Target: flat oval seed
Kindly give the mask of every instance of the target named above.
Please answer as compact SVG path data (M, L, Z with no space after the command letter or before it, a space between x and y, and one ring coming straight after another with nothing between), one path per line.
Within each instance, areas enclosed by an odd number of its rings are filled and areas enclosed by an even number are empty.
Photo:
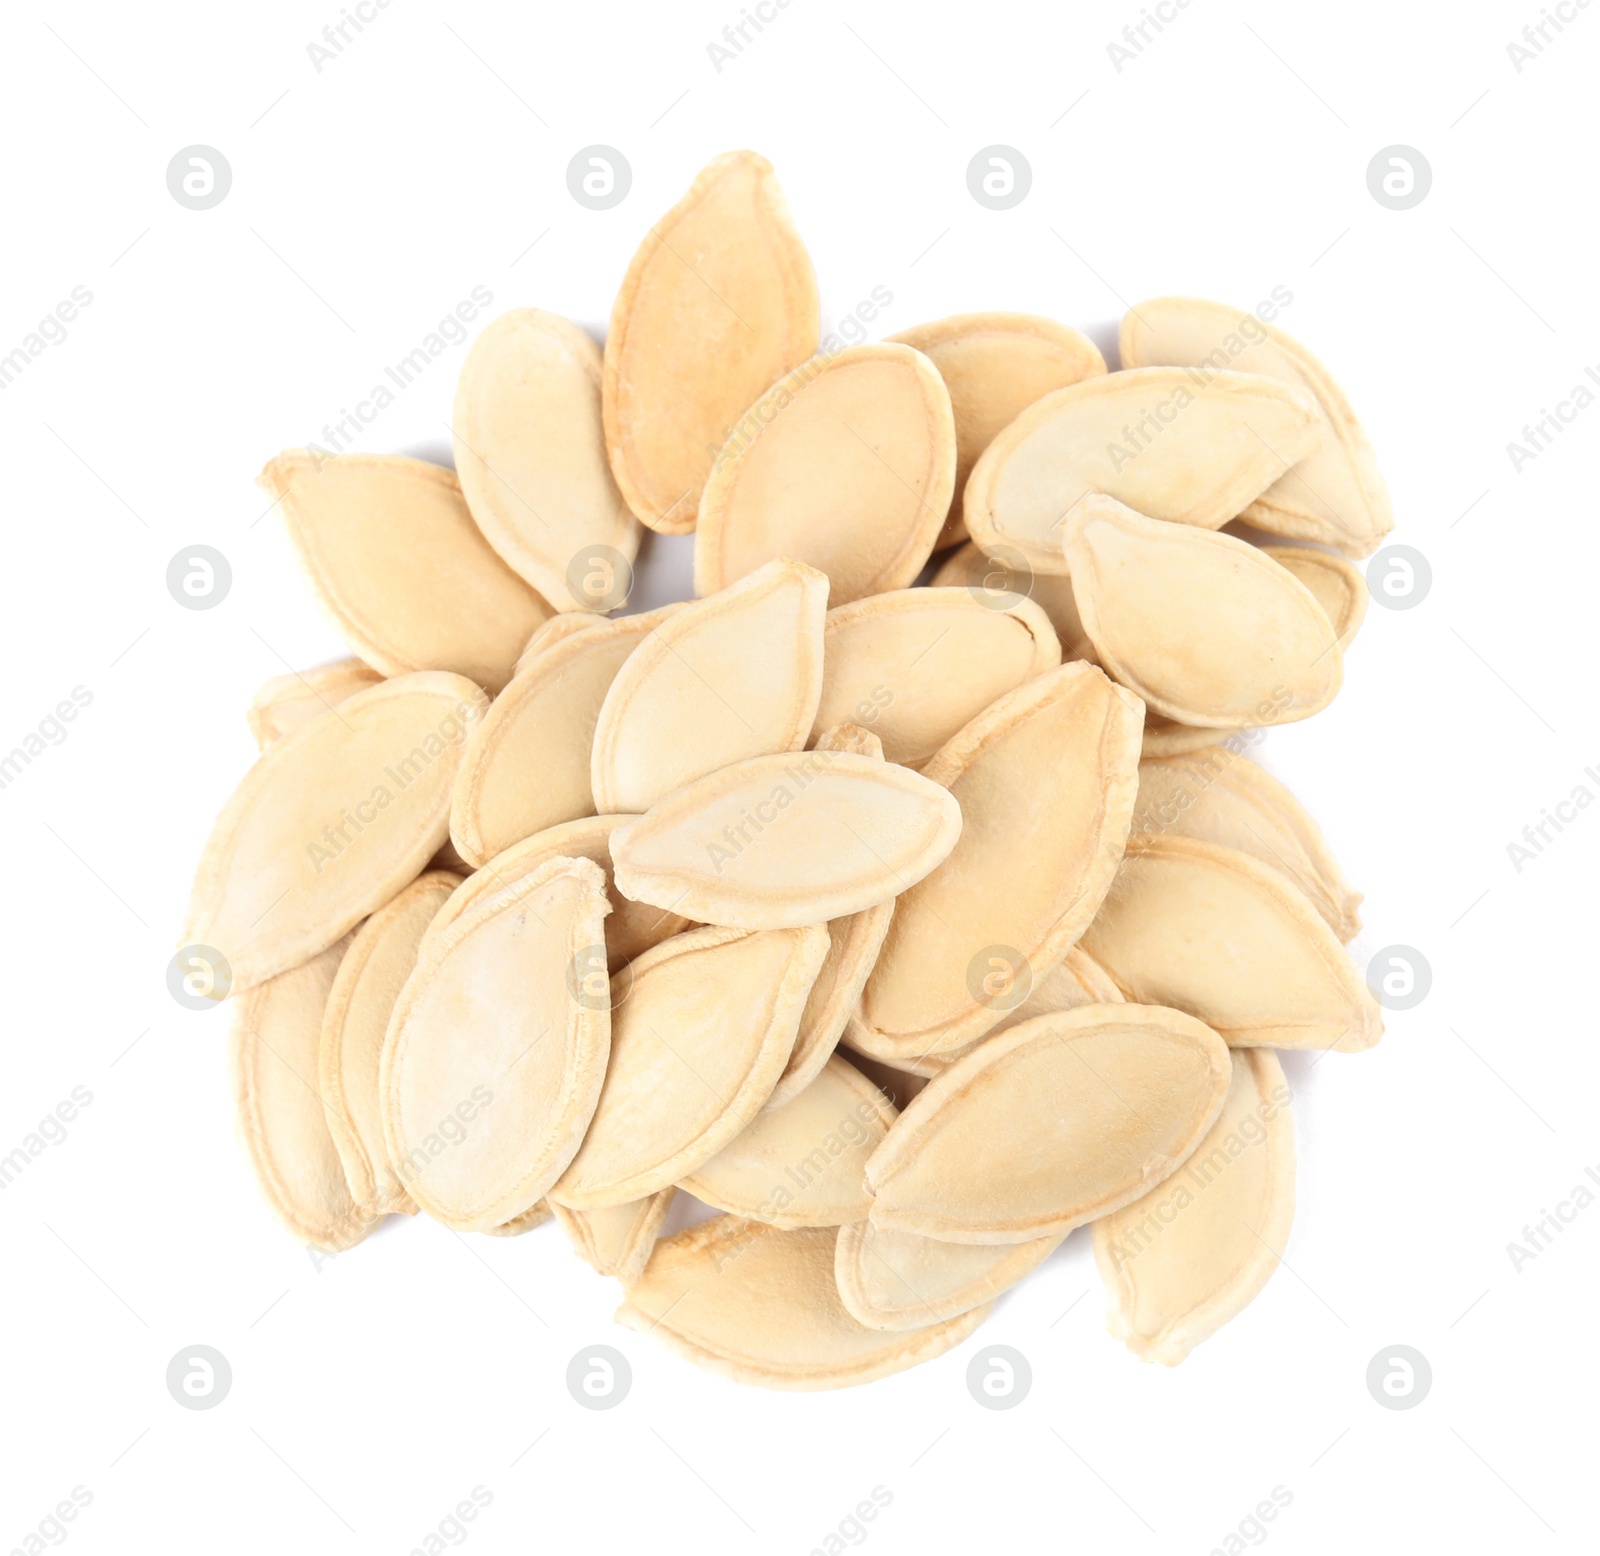
M1094 662L1094 649L1082 627L1070 581L1064 571L1052 574L1036 573L1024 564L1020 569L989 558L975 543L968 542L949 554L930 580L933 587L963 587L990 610L1007 610L1018 600L1030 600L1042 609L1056 631L1063 660L1084 659Z
M1130 999L1174 1005L1208 1023L1233 1047L1366 1049L1377 1042L1383 1031L1380 1009L1340 942L1302 892L1280 873L1239 852L1178 836L1132 837L1118 878L1082 942Z
M1364 620L1369 600L1369 593L1363 575L1352 564L1341 557L1308 547L1267 545L1260 548L1299 580L1312 594L1329 619L1342 651L1346 649Z
M314 594L361 657L387 677L420 670L452 670L496 692L509 680L516 659L535 627L551 615L551 607L504 564L475 526L453 472L416 459L384 455L313 456L305 451L288 451L267 464L257 482L279 501L285 524Z
M1318 408L1322 441L1298 466L1281 474L1243 513L1250 523L1270 532L1331 545L1350 556L1369 556L1393 527L1391 501L1369 442L1344 395L1322 364L1304 347L1277 328L1221 304L1192 298L1168 297L1142 302L1125 316L1120 333L1123 366L1133 368L1154 364L1216 368L1219 364L1281 380L1311 394Z
M682 607L675 605L636 616L601 622L589 631L563 634L520 662L518 671L469 738L452 796L451 836L462 856L475 866L537 832L596 812L591 783L591 755L595 729L605 696L622 664L650 631Z
M887 1334L860 1326L841 1305L833 1273L836 1232L831 1228L785 1230L722 1215L658 1244L650 1264L615 1315L618 1323L659 1337L694 1363L747 1385L796 1390L835 1388L871 1382L945 1353L972 1333L990 1310L983 1306L952 1320L901 1334Z
M607 999L587 999L577 974L587 949L602 944L607 903L602 872L589 860L557 858L547 861L517 889L487 896L425 945L392 1016L379 1075L386 1147L413 1199L432 1216L459 1230L490 1230L518 1216L546 1194L576 1153L596 1107L606 1068L611 1020Z
M781 1227L836 1226L866 1218L873 1198L865 1177L865 1164L894 1121L895 1108L862 1073L835 1056L795 1099L774 1110L763 1111L727 1145L683 1179L681 1186L699 1199L719 1209Z
M911 584L930 554L950 501L955 469L955 433L947 389L929 360L905 345L873 344L814 359L778 383L748 411L721 450L701 498L694 559L696 594L711 595L778 556L793 557L827 573L835 605Z
M965 492L966 520L973 539L989 553L1008 546L1020 552L1037 572L1062 572L1061 525L1066 513L1087 493L1106 493L1153 517L1213 530L1235 517L1286 468L1318 446L1318 417L1314 402L1302 392L1265 377L1235 373L1195 374L1174 368L1147 368L1106 375L1054 392L1025 410L992 442L975 467Z
M1052 1235L1017 1244L985 1246L944 1242L865 1222L840 1227L835 1257L835 1278L843 1306L856 1321L874 1330L901 1331L952 1319L994 1299L1040 1265L1063 1242L1063 1235Z
M1137 1005L1106 1005L1039 1017L994 1037L933 1079L898 1118L866 1169L876 1196L870 1218L879 1225L957 1243L1010 1244L1067 1232L1138 1198L1177 1169L1214 1122L1226 1096L1230 1072L1227 1048L1215 1031L1177 1010Z
M630 966L631 991L617 1002L606 1082L582 1147L552 1192L552 1199L573 1208L592 1209L638 1199L677 1182L715 1155L755 1118L776 1082L791 1051L806 996L828 949L826 931L816 927L758 934L715 928L688 931L653 949Z
M1194 726L1235 729L1272 715L1278 723L1303 719L1329 705L1342 683L1342 657L1329 619L1306 587L1259 549L1235 537L1153 519L1101 496L1079 502L1065 524L1065 549L1083 622L1107 671L1161 713Z
M1213 746L1243 731L1198 728L1175 721L1151 709L1147 709L1142 745L1142 758L1155 759L1185 754Z
M259 687L245 716L259 750L360 691L379 684L384 678L359 659L350 658L309 670L273 677Z
M1019 313L989 312L953 316L903 331L887 338L924 352L934 364L949 390L955 422L957 457L953 501L934 549L941 549L967 539L962 515L962 494L974 463L995 436L1028 406L1050 392L1107 372L1103 356L1087 335L1051 319Z
M1351 890L1316 823L1287 788L1250 760L1221 746L1193 754L1142 763L1133 832L1184 836L1242 852L1278 871L1300 888L1342 942L1348 943L1360 929L1360 893Z
M631 262L613 308L604 356L603 413L607 447L614 478L631 509L651 528L671 534L693 531L703 485L717 451L740 416L769 385L816 351L819 328L819 304L815 276L769 162L754 153L742 151L721 155L704 168L680 203L655 224Z
M678 1190L673 1186L643 1198L618 1205L582 1211L559 1205L551 1206L556 1218L581 1258L600 1274L615 1277L627 1288L641 1276L654 1250L658 1234Z
M610 624L610 619L588 611L572 611L553 616L536 628L529 638L514 666L513 677L522 674L538 655L569 637L584 632L603 629Z
M601 411L602 357L592 340L577 325L544 310L520 309L499 316L480 333L461 368L453 414L455 462L465 500L482 533L507 564L559 610L605 610L617 604L615 577L603 578L594 594L582 587L583 576L633 560L641 532L613 481L607 458ZM579 593L573 593L573 572L580 579Z
M1148 1195L1094 1223L1094 1252L1108 1295L1108 1328L1142 1358L1175 1365L1258 1295L1275 1270L1289 1234L1294 1208L1294 1144L1288 1089L1278 1057L1268 1049L1233 1052L1231 1085L1221 1115L1180 1171Z
M689 921L680 915L628 899L616 890L612 877L610 834L618 825L636 818L623 815L606 815L564 823L537 834L495 856L470 875L444 904L428 931L428 938L434 937L482 899L506 889L522 892L528 879L548 860L558 857L590 859L605 872L611 911L605 921L604 940L608 970L613 973L640 954L688 927ZM583 976L598 975L598 967L585 965Z
M416 1211L386 1155L379 1096L379 1069L387 1027L402 986L415 965L425 930L461 879L445 871L426 872L356 930L338 970L323 1016L317 1074L332 1136L357 1204L410 1214Z
M961 839L945 864L899 898L888 936L847 1032L851 1044L882 1057L914 1057L962 1048L991 1029L1004 1016L1012 983L992 988L984 981L998 968L1007 979L1022 965L1043 970L1062 958L1093 916L1116 870L1134 804L1141 709L1137 701L1091 666L1075 662L1030 681L973 720L928 764L924 776L949 789L964 816Z
M905 768L846 752L813 751L799 755L759 757L724 768L669 795L643 816L616 829L611 837L617 887L628 897L678 911L698 921L744 928L779 928L822 923L887 902L926 876L948 856L962 827L961 809L946 789Z
M553 1208L547 1200L540 1199L519 1215L494 1227L485 1229L488 1235L502 1237L519 1236L543 1224L551 1218Z
M232 968L232 987L239 991L300 963L332 944L416 877L446 839L449 792L467 730L488 703L480 689L457 675L432 672L398 677L353 697L273 744L252 767L224 807L211 832L195 878L183 943L209 945L223 952Z
M870 724L889 761L919 767L965 724L1007 692L1062 662L1059 642L1042 609L1024 599L1005 609L990 609L969 591L958 588L917 588L876 595L827 612L823 688L816 721L817 732L851 720Z
M602 811L645 811L664 795L711 772L748 757L800 749L810 735L822 686L827 579L815 570L789 560L776 560L718 594L689 606L659 623L631 654L613 680L600 709L592 747L591 782L595 807Z
M381 1212L370 1204L358 1204L348 1184L318 1087L318 1045L323 1014L346 943L342 941L300 965L257 986L236 1003L230 1043L230 1065L240 1133L261 1190L275 1216L300 1241L335 1253L365 1238Z

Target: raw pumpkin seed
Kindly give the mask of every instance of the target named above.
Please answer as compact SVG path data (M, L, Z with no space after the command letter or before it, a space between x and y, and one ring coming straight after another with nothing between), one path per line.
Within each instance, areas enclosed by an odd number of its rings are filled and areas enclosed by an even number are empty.
M1094 661L1094 649L1082 627L1070 581L1066 573L1036 573L1025 564L1018 569L988 557L976 544L969 542L950 553L929 581L933 587L965 587L990 609L1008 609L1015 599L1029 599L1043 610L1055 630L1064 660L1083 659Z
M1260 548L1299 580L1312 594L1329 619L1342 651L1346 649L1364 620L1369 599L1368 589L1360 571L1342 557L1309 547L1268 545Z
M1127 1004L1094 1006L1036 1018L998 1034L933 1079L898 1118L866 1167L875 1196L870 1219L881 1226L957 1243L1014 1244L1065 1233L1136 1199L1176 1170L1210 1128L1222 1107L1230 1076L1227 1047L1215 1031L1176 1009Z
M457 386L452 425L456 467L465 501L481 532L510 567L559 610L603 611L620 603L623 584L612 577L596 594L581 585L597 561L603 571L631 562L638 548L640 529L615 486L608 463L601 413L602 358L599 349L579 327L543 309L521 309L501 315L481 332L466 357ZM577 563L579 587L575 594L570 574Z
M1317 406L1322 435L1320 445L1240 511L1249 522L1269 532L1330 545L1350 556L1369 556L1393 527L1390 499L1368 439L1338 385L1314 356L1280 329L1221 304L1193 298L1167 297L1139 303L1123 319L1120 345L1123 367L1136 368L1159 363L1207 369L1223 362L1242 371L1278 379L1312 395Z
M642 812L673 790L747 757L801 749L811 733L822 685L827 578L809 567L780 558L723 591L660 620L617 671L601 705L592 743L591 786L596 810Z
M1342 685L1342 656L1329 618L1305 586L1261 550L1236 537L1147 517L1104 496L1081 500L1066 522L1064 543L1076 597L1086 629L1107 672L1160 713L1194 726L1232 729L1262 721L1268 711L1279 723L1303 719L1327 706Z
M631 262L614 305L604 355L603 420L610 465L618 486L633 512L653 529L670 534L693 531L701 492L717 452L758 394L817 350L820 307L815 276L769 162L750 151L719 156L702 170L683 199L653 226Z
M393 1013L380 1069L380 1094L388 1155L413 1199L432 1216L459 1230L490 1230L518 1216L544 1196L574 1157L595 1110L606 1068L610 1023L608 1002L586 998L575 974L592 948L603 945L603 920L608 911L603 873L589 859L549 859L517 887L485 896L424 946Z
M581 1211L557 1204L550 1207L579 1256L599 1274L615 1277L627 1288L641 1276L655 1247L657 1236L678 1191L673 1186L643 1198L619 1205Z
M1294 1206L1294 1147L1288 1088L1277 1055L1267 1048L1233 1052L1231 1082L1222 1113L1180 1171L1146 1196L1097 1221L1092 1229L1095 1257L1108 1293L1108 1327L1139 1356L1173 1366L1254 1299L1275 1271L1290 1230Z
M957 544L968 537L962 514L962 494L974 463L995 436L1023 410L1049 392L1107 372L1103 356L1093 342L1080 332L1048 318L1018 313L992 312L959 315L908 329L888 338L923 352L934 363L949 390L955 425L957 456L953 501L934 549Z
M1156 759L1185 754L1212 746L1242 732L1237 730L1203 729L1181 723L1147 708L1142 745L1142 758Z
M326 456L290 450L267 464L257 482L276 499L312 591L359 655L386 677L422 670L453 671L496 693L509 680L515 660L534 628L552 614L551 607L503 562L474 525L454 472L416 459L376 455Z
M616 1008L605 1084L580 1149L551 1193L552 1200L571 1208L594 1209L638 1199L676 1183L719 1152L753 1120L772 1091L792 1049L807 994L829 946L825 930L813 927L756 934L719 928L692 929L657 946L630 965L630 993Z
M987 552L1011 546L1038 572L1072 572L1062 561L1061 524L1078 499L1090 493L1108 494L1153 517L1213 531L1238 515L1264 488L1319 444L1318 413L1310 397L1271 378L1228 372L1206 375L1160 366L1105 375L1053 392L1029 407L993 440L974 468L965 491L965 519L973 539Z
M963 825L959 804L943 786L902 767L849 752L818 751L761 757L727 766L672 793L644 815L617 828L611 838L617 888L627 897L677 911L697 921L755 930L819 924L885 903L918 882L949 856Z
M1208 1023L1233 1047L1330 1048L1358 1051L1375 1045L1383 1031L1380 1009L1343 946L1305 895L1279 871L1237 851L1186 837L1145 835L1131 838L1117 879L1083 941L1085 949L1111 974L1128 999L1173 1005Z
M488 1235L505 1237L518 1236L543 1224L551 1218L553 1208L547 1200L540 1199L519 1215L496 1226L486 1229Z
M711 595L777 557L792 557L827 573L835 606L912 584L931 552L949 506L955 471L955 434L948 391L929 359L905 345L861 345L808 365L780 381L751 408L719 454L701 497L694 555L696 594Z
M888 1334L861 1326L842 1306L833 1274L836 1234L833 1228L784 1229L722 1215L657 1244L649 1265L615 1315L618 1323L657 1336L694 1363L742 1383L781 1389L814 1390L869 1383L945 1353L972 1333L990 1310L982 1306L951 1320L902 1333Z
M351 695L379 684L384 678L359 659L350 658L302 672L295 672L268 679L256 691L246 717L259 751L263 750L276 739L336 706Z
M233 989L240 991L303 962L332 944L416 877L446 839L449 792L468 729L488 703L480 689L456 674L427 672L397 677L345 700L335 717L316 719L271 744L241 781L214 826L195 877L183 943L215 946L231 964Z

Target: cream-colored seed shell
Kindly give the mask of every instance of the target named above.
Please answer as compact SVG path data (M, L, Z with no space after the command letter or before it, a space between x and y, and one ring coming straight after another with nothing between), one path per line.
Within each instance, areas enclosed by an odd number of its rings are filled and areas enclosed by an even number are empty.
M1311 547L1266 545L1260 548L1299 580L1312 594L1329 618L1342 652L1347 648L1364 620L1370 596L1363 574L1344 558Z
M929 581L936 588L964 587L991 610L1007 610L1017 601L1028 600L1042 608L1057 635L1062 659L1094 659L1094 649L1083 629L1069 578L1064 571L1057 573L1036 572L1017 555L1013 564L989 557L971 541L950 553Z
M259 687L245 716L260 751L278 739L358 692L379 684L384 678L360 659L350 658L302 672L295 672L270 678Z
M591 1210L577 1210L555 1203L550 1207L577 1254L599 1274L616 1277L625 1287L635 1283L647 1265L660 1230L678 1190L673 1186L638 1200Z

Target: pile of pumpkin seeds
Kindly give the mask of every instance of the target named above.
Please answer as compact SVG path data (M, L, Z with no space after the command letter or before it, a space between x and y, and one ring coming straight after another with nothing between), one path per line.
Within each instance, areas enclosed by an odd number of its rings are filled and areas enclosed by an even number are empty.
M1362 1050L1381 1035L1379 1010L1347 953L1359 904L1306 811L1241 750L1240 732L1312 716L1335 697L1367 596L1356 569L1392 524L1370 447L1339 389L1306 350L1255 315L1184 297L1141 302L1124 320L1116 373L1087 336L1045 318L1003 313L955 316L871 345L819 340L818 285L768 162L739 151L714 160L645 239L623 279L603 354L575 324L533 308L495 319L465 358L455 405L456 473L411 458L287 451L263 471L311 585L356 657L263 685L248 714L262 753L222 812L200 864L181 956L222 970L213 992L236 997L232 1065L242 1137L268 1203L294 1236L321 1250L351 1247L385 1215L425 1213L460 1231L515 1235L554 1215L582 1258L625 1290L617 1318L742 1382L816 1389L874 1380L952 1348L1076 1227L1091 1223L1114 1331L1139 1355L1173 1364L1247 1304L1275 1270L1292 1220L1294 1148L1280 1048ZM618 617L643 528L694 536L694 600ZM678 1189L724 1213L661 1239Z

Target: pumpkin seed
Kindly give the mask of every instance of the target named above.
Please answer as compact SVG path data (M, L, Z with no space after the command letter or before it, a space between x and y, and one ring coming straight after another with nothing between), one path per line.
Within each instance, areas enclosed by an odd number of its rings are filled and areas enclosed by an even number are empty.
M1174 1005L1208 1023L1233 1047L1334 1048L1358 1051L1375 1045L1382 1033L1381 1011L1344 948L1307 898L1283 873L1240 852L1186 837L1145 835L1131 838L1119 876L1083 941L1086 950L1105 967L1129 999Z
M1348 943L1360 930L1360 895L1348 886L1318 827L1290 791L1251 760L1220 746L1195 754L1142 763L1133 827L1136 833L1170 833L1237 850L1277 870L1301 889L1341 941Z
M1060 644L1042 608L1023 599L1003 610L990 609L967 590L958 588L916 588L875 595L827 612L823 688L815 725L818 731L852 719L870 723L889 761L919 767L964 725L1001 696L1062 662Z
M1303 584L1259 549L1236 537L1147 517L1108 498L1094 495L1081 501L1066 522L1064 542L1079 607L1087 630L1108 673L1166 716L1195 726L1234 729L1271 716L1282 723L1302 719L1326 707L1342 685L1342 656L1328 616Z
M1155 367L1092 378L1047 395L1023 412L995 438L977 462L965 490L965 516L971 536L985 551L1014 547L1038 573L1073 572L1062 560L1061 524L1078 499L1090 493L1108 494L1153 517L1213 531L1236 516L1273 480L1316 447L1319 439L1316 405L1305 393L1261 376L1222 372L1207 376L1176 368Z
M1330 545L1349 556L1369 556L1393 527L1391 503L1369 441L1338 385L1313 355L1281 330L1216 302L1168 296L1141 303L1123 318L1120 356L1125 367L1136 368L1157 363L1211 369L1220 360L1246 372L1280 380L1310 394L1317 405L1322 441L1297 467L1283 474L1241 512L1249 522L1269 532Z
M682 1180L682 1187L702 1201L722 1210L780 1227L833 1226L866 1218L873 1198L863 1171L869 1156L886 1135L896 1110L868 1079L845 1061L833 1056L800 1095L779 1108L764 1110L733 1140Z
M1107 372L1103 356L1093 342L1079 331L1047 318L1018 313L992 312L959 315L908 329L887 338L922 351L935 364L948 389L954 414L957 454L953 501L934 549L956 544L968 538L962 514L962 494L974 463L995 436L1023 410L1049 392Z
M1363 574L1342 557L1308 547L1267 545L1260 549L1287 570L1310 591L1329 619L1342 651L1348 648L1365 617L1369 596Z
M959 804L944 787L902 767L848 752L816 752L758 757L723 768L669 795L643 815L615 829L611 838L617 889L634 900L678 911L698 921L754 930L824 923L889 901L922 879L949 855L963 826Z
M630 965L631 993L616 1009L605 1084L581 1148L551 1193L552 1201L579 1209L593 1209L632 1201L676 1183L719 1152L753 1120L772 1091L792 1049L805 999L829 946L825 930L815 927L758 934L720 928L693 929L657 946Z
M760 754L800 750L810 735L821 690L827 580L812 568L780 558L723 591L671 615L644 638L616 674L601 704L592 744L591 785L596 810L646 812L659 798L717 769Z
M969 542L949 554L929 581L933 587L964 587L991 608L1008 608L1011 600L1019 598L1030 600L1042 609L1056 632L1063 660L1086 659L1093 662L1095 650L1082 628L1069 577L1064 573L1034 573L1031 568L1015 569L988 557L976 544Z
M1288 1237L1294 1209L1294 1147L1288 1088L1278 1058L1270 1049L1233 1052L1231 1082L1222 1113L1181 1170L1152 1193L1094 1223L1094 1252L1108 1293L1108 1326L1139 1356L1174 1366L1258 1295L1275 1270Z
M611 624L611 619L588 611L572 611L553 616L536 628L530 636L514 666L513 679L523 673L538 655L569 637L582 632L604 629Z
M911 585L931 552L950 502L955 470L955 433L948 392L931 361L907 346L880 343L854 347L783 378L751 408L719 454L701 497L694 558L696 594L711 595L776 557L793 557L827 573L835 605Z
M901 895L882 950L847 1032L851 1045L881 1057L918 1057L962 1048L998 1024L1006 1005L982 982L997 957L1011 976L1022 966L1043 970L1062 958L1092 918L1117 868L1136 793L1141 705L1093 666L1074 661L1024 684L971 721L925 766L924 777L949 790L964 818L959 842L943 865Z
M462 856L475 866L539 831L595 813L590 771L594 729L606 694L622 664L651 630L681 607L671 605L662 610L600 623L589 631L562 634L519 663L519 670L469 738L452 796L451 836Z
M874 1330L901 1331L955 1318L994 1299L1045 1261L1064 1239L1064 1234L1054 1234L1021 1243L989 1246L943 1242L864 1221L840 1227L835 1256L835 1278L843 1306L856 1321Z
M932 1080L895 1122L866 1167L875 1196L870 1217L875 1224L953 1243L1013 1244L1064 1233L1136 1199L1176 1170L1210 1128L1222 1107L1230 1076L1227 1048L1215 1031L1177 1010L1145 1005L1102 1005L1038 1017L994 1036Z
M643 1198L619 1205L580 1211L561 1205L552 1206L556 1218L581 1258L601 1275L614 1276L627 1288L639 1279L653 1252L659 1231L678 1191L673 1186Z
M296 672L270 678L256 691L246 717L259 750L356 693L381 683L383 677L359 659L350 658L302 672Z
M551 1218L553 1208L547 1200L540 1199L519 1215L496 1226L485 1229L490 1236L518 1236L543 1224Z
M1185 754L1212 746L1243 732L1238 730L1203 729L1180 723L1147 707L1142 746L1142 758L1156 759Z
M182 944L207 944L223 952L231 966L233 988L240 991L301 963L332 944L416 877L446 839L449 791L467 731L488 702L479 688L453 673L427 672L393 678L343 702L336 717L318 718L273 743L257 760L223 808L214 826L196 875Z
M887 1334L861 1326L842 1306L833 1275L835 1232L831 1227L787 1230L722 1215L659 1243L648 1267L615 1315L620 1324L658 1336L692 1362L742 1383L774 1388L812 1390L867 1383L942 1355L972 1333L990 1310L983 1306L950 1320L901 1334Z
M507 565L561 611L592 611L617 605L615 578L598 593L574 592L568 570L587 549L600 546L606 567L633 560L639 541L640 529L615 486L608 464L601 412L602 357L585 331L555 314L532 308L503 313L480 333L464 361L456 392L453 420L455 463L465 501L481 532Z
M509 680L514 662L535 627L552 614L550 606L502 562L473 523L454 472L415 459L376 455L315 456L305 451L288 451L267 464L257 482L279 501L288 533L314 594L358 654L386 677L422 670L453 671L497 693Z
M231 1035L230 1062L239 1131L264 1197L275 1215L294 1238L334 1253L363 1240L382 1211L375 1203L358 1201L347 1180L318 1087L318 1050L323 1014L347 940L342 940L301 964L258 985L237 1001Z
M699 173L685 197L653 227L631 262L614 305L604 354L603 421L609 460L617 484L633 512L653 529L671 534L694 530L700 494L718 450L758 394L817 350L820 307L815 276L769 161L750 151L737 151L718 156Z
M574 1157L595 1110L606 1068L611 1016L605 1000L586 1000L573 975L588 948L603 944L603 918L609 912L602 871L589 859L549 858L516 888L487 895L426 944L393 1012L380 1069L380 1093L388 1154L413 1199L429 1214L460 1230L490 1230L520 1215L545 1194Z
M387 1158L378 1093L379 1066L388 1023L401 988L414 967L425 930L448 896L460 885L459 877L443 872L425 873L362 924L353 935L333 983L321 1026L318 1078L332 1136L355 1200L415 1214L415 1209Z

